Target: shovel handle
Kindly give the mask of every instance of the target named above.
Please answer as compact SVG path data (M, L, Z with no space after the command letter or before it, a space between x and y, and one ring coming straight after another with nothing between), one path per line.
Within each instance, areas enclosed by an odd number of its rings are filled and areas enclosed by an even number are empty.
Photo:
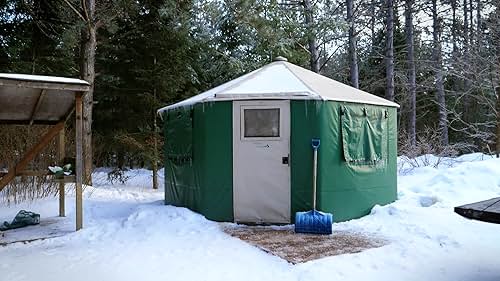
M318 149L320 145L320 139L316 138L314 139L312 139L311 143L313 150L313 197L313 210L316 210L316 195L317 175L317 155Z

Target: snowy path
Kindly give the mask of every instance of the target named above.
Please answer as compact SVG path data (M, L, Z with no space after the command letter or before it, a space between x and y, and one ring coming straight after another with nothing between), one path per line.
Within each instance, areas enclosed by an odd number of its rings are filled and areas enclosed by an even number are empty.
M153 191L147 188L147 172L143 172L124 186L97 185L86 190L85 209L85 229L62 237L25 244L13 244L0 248L0 281L49 280L218 280L414 280L500 281L500 225L490 224L467 220L453 213L454 206L500 195L500 160L491 159L482 161L469 161L457 164L452 168L418 168L399 178L399 200L387 206L376 206L370 215L360 219L334 225L337 229L376 234L388 239L391 244L359 253L332 257L297 265L291 265L276 257L267 254L221 231L219 225L186 209L162 205L163 191ZM16 206L0 206L0 220L9 220L22 207L41 213L43 219L57 215L57 198L50 198ZM68 197L68 218L57 222L61 230L71 230L74 226L73 197Z

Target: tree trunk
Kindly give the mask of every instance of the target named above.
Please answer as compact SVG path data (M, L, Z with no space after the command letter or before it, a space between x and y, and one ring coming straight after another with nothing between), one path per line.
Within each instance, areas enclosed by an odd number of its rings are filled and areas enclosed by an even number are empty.
M349 47L348 51L350 64L350 77L351 85L356 88L359 88L359 75L358 70L357 53L356 46L357 42L356 41L356 37L354 25L353 10L353 4L354 0L347 0L347 21L349 25L349 36L348 34Z
M154 137L154 148L152 164L153 180L153 189L158 189L158 149L157 130L157 120L156 113L154 113L154 125L153 131Z
M153 180L153 189L158 189L158 162L159 158L158 153L158 142L157 121L157 114L155 109L154 107L152 111L153 117L153 141L154 145L153 150L152 164ZM154 98L154 102L158 101L157 100L157 93L156 84L154 84L153 93ZM155 55L153 61L153 67L154 67L153 71L152 76L156 73L153 72L156 70L157 59Z
M408 132L409 136L411 145L414 146L416 145L416 71L414 53L413 12L413 8L414 0L406 0L405 13L406 42L408 50L407 53L407 59L409 91L410 111L409 109Z
M500 1L495 1L495 10L493 22L492 27L493 25L492 31L496 49L497 71L500 76ZM500 157L500 86L497 86L495 90L496 90L496 123L497 121L496 128L496 154L497 158Z
M463 26L463 37L464 35L463 52L462 64L463 74L463 87L462 91L465 93L468 92L471 87L471 69L472 67L470 62L471 58L470 50L471 52L470 39L470 33L468 15L468 7L467 0L463 0L463 19L464 17ZM465 94L463 101L463 118L466 122L469 120L470 100L469 94Z
M440 37L440 24L437 12L437 0L432 0L432 7L433 29L433 60L436 68L435 73L436 93L437 97L438 111L438 120L439 128L441 136L441 144L444 146L448 145L448 135L447 118L446 101L444 87L442 64L442 55Z
M372 15L370 19L371 44L370 49L371 47L371 51L373 51L375 44L376 39L375 24L376 15L375 14L375 10L376 0L371 0L370 5L370 14Z
M496 116L497 120L496 129L496 157L499 158L500 156L500 86L499 86L497 87L496 88ZM500 63L500 58L499 61Z
M310 54L310 65L311 71L318 73L320 70L319 51L317 40L315 33L314 26L314 18L313 9L312 5L311 0L304 0L303 4L304 6L305 18L305 22L308 35L308 46Z
M458 53L457 38L457 21L456 16L457 4L457 0L451 0L452 14L452 28L451 26L452 42L453 46L452 50L453 58L456 59L457 51Z
M477 8L476 21L477 19L476 26L476 44L477 48L478 56L481 56L481 49L482 33L482 29L481 27L482 23L481 8L482 10L481 2L482 0L477 0ZM499 0L494 0L497 1Z
M84 174L85 183L91 185L92 183L93 156L92 143L92 119L93 99L93 95L95 75L95 58L97 42L96 41L95 10L95 0L85 0L86 12L89 15L87 21L82 29L81 36L81 65L80 74L82 79L90 83L90 90L84 95L83 102L83 142Z
M385 98L391 101L394 101L394 49L393 44L394 22L394 7L393 9L394 0L386 0L386 29L387 27L386 34L386 54L385 58L386 70L386 91Z
M469 36L468 17L468 11L467 0L464 0L463 3L463 16L464 20L463 23L464 45L463 49L464 53L464 57L467 57L468 55Z
M469 31L470 35L469 33L470 46L473 46L474 36L473 19L473 0L469 0L469 7L470 5L468 12L469 10L469 23L470 27Z

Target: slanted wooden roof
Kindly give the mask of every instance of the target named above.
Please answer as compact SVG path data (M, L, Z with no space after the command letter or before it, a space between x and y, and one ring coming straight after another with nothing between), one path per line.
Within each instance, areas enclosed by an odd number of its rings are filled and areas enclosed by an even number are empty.
M85 92L89 90L90 86L88 82L82 80L70 78L46 76L18 74L10 74L0 73L0 124L17 124L22 125L41 124L52 125L57 124L60 120L65 120L72 111L75 104L75 92Z

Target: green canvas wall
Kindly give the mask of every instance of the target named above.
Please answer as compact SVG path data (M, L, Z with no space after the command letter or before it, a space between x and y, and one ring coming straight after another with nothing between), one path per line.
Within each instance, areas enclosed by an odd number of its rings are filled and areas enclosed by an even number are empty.
M312 206L312 159L311 138L318 137L322 140L318 156L318 209L333 213L335 221L343 221L367 215L374 204L385 204L396 200L396 131L396 108L335 102L313 101L298 101L291 101L291 133L290 154L291 176L291 214L293 219L295 212L309 210ZM193 109L169 111L165 116L165 156L166 161L165 174L165 203L188 207L215 221L233 221L232 172L232 102L196 104ZM372 150L382 155L382 159L374 164L357 162L347 163L343 148L342 126L342 109L348 109L350 115L361 117L344 126L364 126L376 128L371 120L368 125L362 115L373 116L383 113L383 136L374 134L366 138L380 137L381 147L364 146L367 152ZM192 159L187 162L189 151L190 146L192 150ZM192 131L179 127L192 125ZM181 153L180 162L172 156ZM190 137L191 145L185 143ZM181 151L172 151L172 147Z
M164 115L165 149L165 203L189 208L204 215L209 219L219 221L233 221L232 172L232 102L219 102L214 103L197 104L191 109L183 109L171 111ZM192 144L192 161L178 163L172 160L169 154L171 154L170 147L186 147L185 141ZM190 130L180 126L192 127L192 133L189 137L183 133ZM184 120L184 122L174 121L176 118Z

